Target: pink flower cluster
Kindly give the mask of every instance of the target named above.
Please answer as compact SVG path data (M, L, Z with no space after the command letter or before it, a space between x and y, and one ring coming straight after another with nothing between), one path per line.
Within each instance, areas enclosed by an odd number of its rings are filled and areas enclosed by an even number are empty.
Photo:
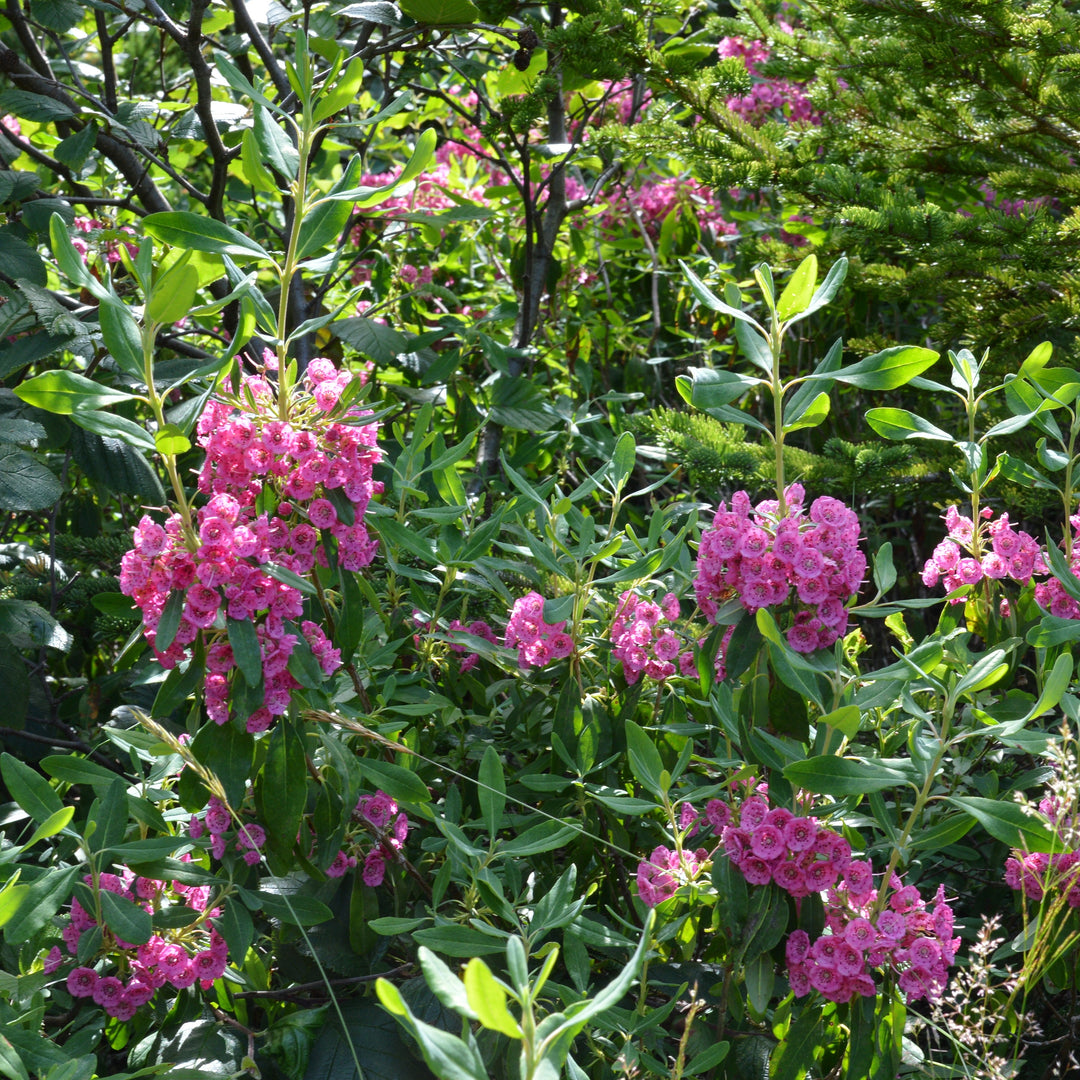
M151 1001L159 988L168 984L180 990L198 984L206 991L225 973L229 953L224 939L201 919L191 926L170 933L170 938L155 933L147 943L136 946L116 938L106 930L106 950L121 952L118 970L127 974L126 983L116 975L102 975L92 966L77 966L67 975L66 985L69 993L75 998L90 998L110 1015L124 1021L131 1019L139 1007ZM206 887L188 887L174 881L169 887L163 882L134 876L125 870L123 877L107 873L99 875L97 887L127 899L148 911L156 910L170 903L181 904L210 916L218 914L217 909L206 911L210 893ZM73 898L70 920L63 932L64 945L72 956L76 956L82 935L97 926L96 920ZM53 949L46 963L46 971L55 971L63 962L58 949ZM93 876L87 875L83 880L93 888Z
M710 527L703 532L698 552L695 591L699 607L712 622L723 600L736 596L747 611L780 606L793 599L798 604L787 638L793 650L806 653L830 646L846 631L848 619L846 601L859 590L868 564L859 546L860 528L857 515L838 500L824 495L814 500L806 514L803 509L804 491L800 484L792 484L785 492L787 514L778 518L778 504L772 499L753 507L745 490L734 493L730 510L722 502Z
M83 217L75 217L73 223L77 232L89 237L96 233L112 228L107 222ZM119 263L121 259L118 242L114 239L106 241L101 247L110 266ZM72 239L72 245L82 258L83 262L88 264L91 244L76 234ZM137 250L136 245L129 242L126 246L130 255L134 256ZM126 233L132 233L131 228L123 227L120 231Z
M261 857L260 852L266 841L266 829L255 823L243 823L233 831L233 821L228 809L222 801L215 796L211 796L203 818L192 816L188 828L189 835L194 839L199 839L208 832L211 839L211 855L220 861L224 858L232 840L232 849L242 854L243 861L248 865L256 865Z
M629 590L621 594L611 630L612 657L622 663L627 685L633 685L644 675L656 681L666 680L677 672L686 677L697 677L695 652L665 624L677 621L681 615L678 598L672 593L667 593L659 604L641 599ZM722 682L724 676L724 650L734 628L728 628L714 664L716 678ZM700 638L697 645L702 646L706 639Z
M1053 577L1036 585L1034 592L1036 602L1052 615L1063 618L1080 619L1080 604L1066 592L1063 584L1057 578ZM1075 514L1069 519L1073 532L1073 543L1071 556L1068 561L1074 577L1080 578L1080 514ZM1041 572L1049 572L1044 565Z
M889 966L899 974L899 985L910 1001L923 997L935 1001L942 993L960 941L952 938L953 914L940 887L930 911L914 886L903 886L897 875L892 878L886 906L880 911L871 863L853 859L849 842L839 834L820 825L815 817L797 817L785 808L770 809L766 800L754 794L739 804L737 825L730 807L720 800L709 800L704 813L720 836L727 856L752 886L774 883L798 901L814 893L825 893L826 932L812 942L806 932L798 929L789 936L786 949L791 989L801 998L813 988L830 1000L845 1004L857 995L873 996L877 993L871 969Z
M355 377L320 357L309 364L302 393L295 394L288 422L281 419L272 384L261 376L245 376L236 402L212 401L198 421L197 438L207 455L199 476L199 490L208 497L188 530L179 514L172 514L163 527L144 515L134 532L134 546L121 561L120 588L142 611L145 635L161 664L169 669L185 658L197 635L209 631L205 696L209 717L221 725L229 719L229 700L238 674L224 619L255 623L263 676L264 702L246 719L249 732L263 731L287 711L293 690L300 686L287 667L301 634L327 676L341 665L340 655L316 623L304 621L301 591L268 573L268 563L302 576L328 561L327 544L335 544L337 561L344 570L358 570L372 562L377 545L362 521L371 496L382 489L372 478L372 467L379 459L376 425L364 423L364 412L354 408L332 417L341 397ZM169 598L176 591L185 597L179 628L167 649L157 649L157 629Z
M549 624L544 621L543 614L544 598L534 591L515 601L509 617L505 633L505 645L510 648L517 647L520 667L542 667L550 662L570 656L574 650L574 640L565 631L566 624L565 620L556 624Z
M374 888L381 885L385 876L387 863L399 859L409 830L409 821L394 799L379 789L374 795L360 797L354 811L354 818L362 823L377 837L377 841L364 858L362 876L363 883ZM326 872L331 876L337 876L333 866ZM335 865L342 856L339 852ZM358 861L353 857L352 866Z
M637 872L638 896L647 907L655 907L671 897L681 885L693 882L709 862L710 854L706 848L691 851L683 849L681 856L678 851L662 846L657 846L647 861L640 861Z
M924 565L921 577L928 589L941 583L949 593L965 585L975 585L985 578L995 580L1009 578L1023 585L1027 584L1035 574L1045 574L1047 570L1038 542L1026 532L1012 528L1007 512L993 520L991 508L983 508L977 528L970 517L961 515L955 505L947 508L944 517L948 531L948 537L939 543ZM964 603L964 597L952 598L951 604ZM1049 607L1054 598L1048 594L1044 606Z
M1015 851L1006 862L1005 881L1013 890L1022 891L1025 897L1039 903L1052 891L1064 893L1069 907L1080 908L1080 851L1068 850L1052 854ZM1079 822L1073 817L1061 818L1056 800L1050 796L1040 801L1040 810L1050 824L1054 825L1059 839L1070 848L1075 846Z

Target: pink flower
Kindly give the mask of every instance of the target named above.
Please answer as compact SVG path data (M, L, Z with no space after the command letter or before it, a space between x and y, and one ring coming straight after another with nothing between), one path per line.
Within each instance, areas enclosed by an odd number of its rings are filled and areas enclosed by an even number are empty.
M77 967L69 973L66 984L68 992L74 997L93 997L98 980L98 975L94 970L88 967Z

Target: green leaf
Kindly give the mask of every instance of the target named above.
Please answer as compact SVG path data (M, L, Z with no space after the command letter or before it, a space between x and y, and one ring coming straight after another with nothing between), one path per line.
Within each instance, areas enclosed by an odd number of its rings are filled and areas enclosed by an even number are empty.
M9 89L0 93L0 114L8 113L24 119L45 124L61 121L66 122L73 120L76 115L68 105L51 97L15 89Z
M572 839L578 836L582 830L577 826L563 823L556 820L547 820L531 827L512 840L504 842L500 847L500 853L516 858L524 858L559 849Z
M846 737L852 739L858 732L861 725L861 714L857 705L846 705L838 708L820 717L818 722L827 724L838 730Z
M464 925L449 924L415 931L412 936L417 943L447 956L462 958L504 952L504 939L484 933Z
M907 778L903 773L875 762L857 760L829 755L822 755L791 763L783 771L784 777L794 785L816 793L843 797L868 793L906 784Z
M298 834L307 799L307 761L304 740L293 722L283 719L278 721L270 736L266 759L257 781L257 790L261 808L261 821L266 829L269 842L282 853L291 852Z
M840 368L827 375L810 375L808 381L823 378L844 382L864 389L883 390L894 389L905 384L929 368L939 358L939 354L932 350L916 346L895 346L868 357L855 364Z
M873 576L876 588L880 594L886 593L892 588L896 581L897 575L893 561L893 551L891 542L885 542L878 550L874 557L873 566Z
M1047 529L1045 549L1047 560L1054 576L1061 584L1067 594L1074 599L1080 601L1080 582L1074 574L1068 561L1058 545L1052 539Z
M627 431L619 435L612 457L612 479L618 490L623 487L632 473L636 460L636 442L632 433Z
M397 764L367 757L356 758L356 765L359 772L372 783L398 802L416 804L423 804L431 801L431 794L421 778L414 772Z
M0 263L10 277L17 279L25 279L38 286L43 288L47 285L48 275L44 261L35 249L23 239L5 227L0 229Z
M231 896L224 902L221 915L213 919L212 923L225 940L233 957L245 957L248 948L254 939L254 924L248 909L237 896Z
M918 438L946 441L952 441L952 436L928 421L908 410L897 408L876 408L868 411L865 418L873 430L884 438L900 441Z
M53 505L61 496L63 489L59 481L47 467L30 454L14 446L0 444L0 510L15 511L41 510Z
M803 260L792 274L777 303L777 317L783 322L788 321L806 310L814 293L817 281L818 264L816 255L811 253Z
M236 807L243 801L248 781L251 774L255 747L254 737L231 723L221 725L206 723L200 727L191 743L191 749L197 760L215 775L224 787L228 803Z
M469 1003L477 1018L484 1027L516 1039L522 1038L521 1028L507 1009L507 994L482 959L474 956L466 966L463 980Z
M478 798L487 833L492 837L496 836L501 825L506 798L505 796L506 786L502 761L494 746L489 745L485 750L479 769Z
M70 901L75 880L82 871L80 867L72 866L61 869L50 869L30 885L18 909L4 927L4 937L8 944L16 945L28 940L49 922L62 905Z
M328 921L334 917L332 910L323 902L311 896L294 893L288 895L260 890L257 895L264 913L270 917L291 925L308 926Z
M160 505L167 500L156 474L140 450L122 440L98 435L75 425L70 432L70 445L74 460L89 478L104 485L108 490L132 495L148 505Z
M14 394L26 403L53 413L65 415L81 409L97 409L110 406L122 401L135 400L135 395L106 387L75 372L63 370L45 372L26 381L15 388Z
M749 315L740 309L732 306L719 299L689 268L685 263L680 260L680 265L693 293L700 303L709 309L717 311L749 324L757 329L763 338L768 338L765 330Z
M63 809L63 803L46 779L28 765L5 752L0 758L0 774L12 798L36 822L40 823L44 822Z
M190 439L185 434L176 424L168 423L159 428L154 437L154 446L157 452L166 456L176 456L187 452L191 447Z
M1060 618L1048 615L1043 617L1039 623L1027 633L1027 643L1040 648L1048 648L1080 640L1080 620Z
M1029 852L1052 852L1061 850L1061 842L1055 835L1040 819L1014 803L971 796L946 797L946 801L967 813L983 826L990 835L1013 848Z
M799 1080L813 1064L815 1054L821 1040L822 1006L807 1004L771 1056L768 1069L769 1080Z
M783 430L785 434L798 430L812 428L820 425L828 416L831 404L830 396L826 391L820 392L801 409L797 412L789 409L785 414L785 420Z
M949 815L930 827L922 830L915 835L911 842L912 849L927 852L937 851L949 846L963 838L975 823L975 819L967 814L956 813Z
M663 791L661 775L663 771L663 764L660 754L646 732L631 720L626 720L625 727L629 763L631 771L637 780L649 791L659 797Z
M345 201L333 200L333 196L340 191L354 188L362 173L361 155L355 155L349 162L341 177L332 187L328 197L331 201L320 201L305 218L301 226L298 242L298 257L302 258L320 250L327 245L338 242L352 215L352 205Z
M155 634L155 646L160 653L166 651L171 645L179 628L185 603L185 596L183 591L179 589L173 589L162 611Z
M691 370L692 386L691 403L694 407L704 410L721 407L739 398L754 388L767 385L765 380L725 370L695 368Z
M144 376L144 362L141 337L138 325L125 304L110 299L101 303L98 310L98 315L105 344L113 358L124 372L134 378L142 380Z
M124 417L108 412L92 409L78 409L71 414L71 419L76 425L101 437L112 438L126 443L136 449L153 453L155 449L155 440L142 426Z
M480 10L469 0L399 0L399 6L404 13L422 24L438 26L471 24L480 21Z
M18 648L34 648L47 647L66 651L72 646L72 638L62 626L43 608L32 601L8 599L0 601L0 634L7 635ZM4 457L0 452L0 464Z
M142 222L144 231L156 239L184 250L193 250L273 261L271 255L257 243L238 230L212 219L185 211L170 211L148 215Z
M134 945L145 944L150 940L153 930L150 913L128 899L112 892L102 889L98 893L101 906L102 916L107 927L119 938Z
M116 773L103 766L73 754L64 755L48 755L39 762L44 771L54 778L69 784L85 784L97 790L104 790L111 786L118 777Z
M253 136L260 155L260 160L266 163L287 181L297 177L300 160L299 152L288 135L274 119L270 110L256 102L254 110Z
M11 1080L30 1080L29 1075L21 1056L6 1036L0 1034L0 1072Z
M75 806L65 806L51 814L34 832L29 840L21 847L20 851L28 850L41 840L49 838L63 831L70 823L74 815Z
M194 306L200 283L198 268L186 260L172 265L155 282L145 308L147 323L157 325L171 325L188 315Z
M227 621L227 632L234 659L244 678L251 687L257 686L262 676L262 661L259 643L254 623L249 620L235 620L230 617Z
M309 596L318 596L318 591L313 583L287 568L268 562L261 565L262 571L279 582L288 585Z
M838 292L846 276L848 265L847 257L841 257L830 269L822 283L817 289L805 309L787 321L796 322L806 318L831 302Z
M361 187L336 191L323 197L343 200L353 203L356 209L365 209L379 204L387 200L396 188L409 182L422 173L430 161L437 142L437 134L433 128L427 128L418 137L412 154L401 174L391 183L378 187Z
M748 360L770 377L772 373L772 354L769 342L765 337L745 321L737 320L734 326L734 331L739 347Z
M381 1004L415 1039L428 1066L440 1080L488 1080L489 1073L470 1033L468 1040L428 1024L416 1018L394 984L381 978L376 981L376 992Z

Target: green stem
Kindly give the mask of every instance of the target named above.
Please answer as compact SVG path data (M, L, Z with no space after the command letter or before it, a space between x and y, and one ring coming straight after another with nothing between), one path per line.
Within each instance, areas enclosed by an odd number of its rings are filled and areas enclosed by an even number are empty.
M786 518L785 475L783 453L784 440L783 423L783 403L784 387L780 378L780 364L783 332L774 310L772 317L771 329L769 340L772 356L771 388L773 403L773 416L775 457L776 494L778 506L778 519Z

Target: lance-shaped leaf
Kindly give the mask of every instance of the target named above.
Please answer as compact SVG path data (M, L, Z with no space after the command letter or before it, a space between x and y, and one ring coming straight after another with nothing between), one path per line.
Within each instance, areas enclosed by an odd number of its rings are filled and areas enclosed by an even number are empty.
M97 409L109 406L121 401L136 400L134 395L104 386L75 372L64 370L56 370L43 373L24 382L15 388L15 394L26 403L56 414L68 415L79 409Z
M782 321L788 321L806 310L813 296L817 280L818 264L816 255L810 254L803 260L792 274L777 303L777 316Z
M876 408L868 411L865 418L873 430L880 435L891 440L902 441L918 438L946 441L951 441L953 436L909 410L898 408Z
M143 229L156 239L182 249L260 259L272 261L270 254L257 243L238 230L215 220L185 211L170 211L150 215L143 219Z
M680 260L680 265L695 296L702 305L716 311L730 316L738 320L748 323L757 329L763 337L767 337L766 333L759 323L748 314L740 309L729 304L717 297L685 263Z
M1029 852L1051 852L1062 849L1061 842L1043 821L1015 803L970 796L945 797L947 801L970 815L994 837L1011 847Z
M753 388L768 385L765 380L740 374L732 371L696 368L691 371L692 386L691 393L691 404L702 410L724 406L739 398Z
M425 169L434 151L437 140L436 132L430 127L421 133L408 163L398 178L389 184L378 187L358 187L335 190L316 201L316 205L323 200L340 200L354 202L356 210L374 206L386 200L396 188L411 181Z
M929 368L938 358L939 354L932 350L917 346L895 346L868 357L858 363L841 368L828 375L811 375L807 381L825 378L843 382L865 389L882 390L893 389L903 385Z
M839 290L846 276L848 265L847 257L841 257L830 269L824 280L814 293L808 305L800 312L789 319L790 324L806 318L831 302Z

